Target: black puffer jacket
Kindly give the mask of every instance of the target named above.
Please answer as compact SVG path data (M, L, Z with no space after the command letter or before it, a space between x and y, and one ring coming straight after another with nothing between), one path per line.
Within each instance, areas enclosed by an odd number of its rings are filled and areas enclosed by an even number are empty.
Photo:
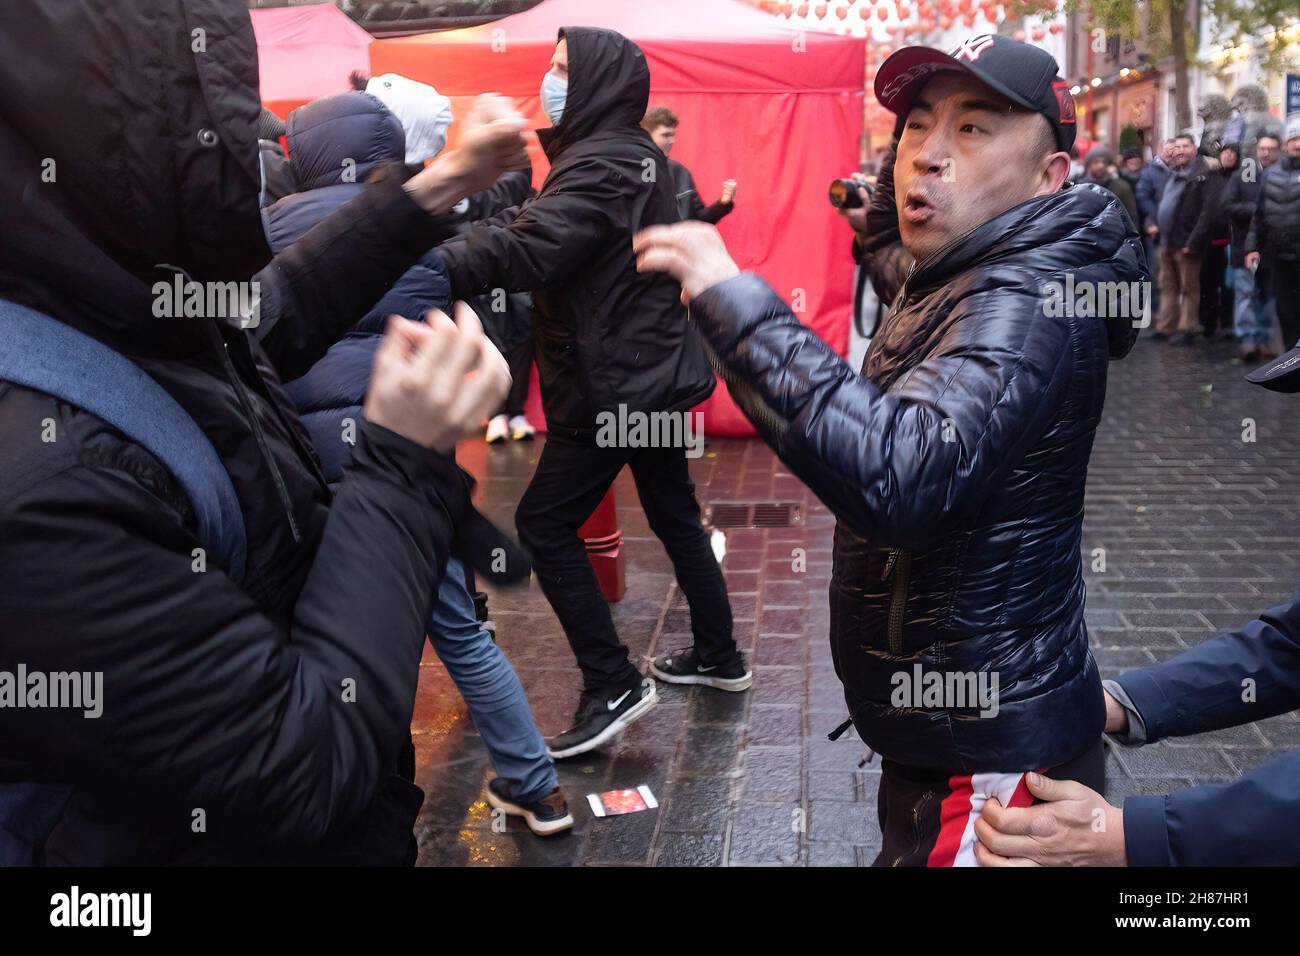
M1266 261L1281 261L1294 264L1300 259L1300 158L1283 155L1262 177L1257 206L1246 242L1247 252L1260 252Z
M1105 392L1108 361L1129 351L1138 332L1130 320L1045 315L1042 282L1138 282L1147 278L1139 241L1117 197L1097 186L1078 186L1028 201L989 221L913 271L869 350L860 376L795 318L784 302L756 276L743 275L721 283L692 301L692 316L726 368L726 380L752 383L732 392L782 459L838 516L831 592L832 648L854 722L865 741L883 756L906 764L960 773L1046 768L1077 756L1098 738L1104 719L1098 672L1088 651L1080 547L1086 471ZM893 706L894 677L918 664L927 672L997 672L1000 709L994 718L979 718L977 710Z
M256 47L248 12L241 0L137 0L111 9L91 0L50 0L6 7L0 41L0 151L0 296L22 302L113 345L147 371L203 428L228 471L242 508L248 546L246 574L236 581L215 564L196 574L192 550L200 546L188 497L160 462L95 416L36 391L0 383L0 670L102 672L105 700L98 720L62 709L5 709L0 732L0 779L72 786L73 794L47 848L47 863L92 864L409 861L421 792L402 775L425 626L458 515L469 505L454 463L382 428L363 422L350 470L332 501L289 402L268 367L303 371L450 225L426 216L394 181L377 184L272 261L258 212ZM210 318L155 319L151 285L172 275L163 262L203 281L260 281L264 323L275 323L263 342ZM44 156L56 161L56 181L41 182ZM205 31L206 53L191 52L192 30ZM46 420L53 420L57 441L41 441ZM58 107L32 110L35 99Z
M715 382L698 335L685 322L678 283L661 273L638 273L631 238L642 227L679 221L672 177L665 157L640 124L648 103L649 73L642 50L615 31L565 27L558 35L568 40L569 80L566 106L559 126L538 133L552 167L540 193L510 222L484 222L440 249L457 299L501 287L509 291L534 291L536 356L547 426L553 434L588 438L595 435L597 413L625 404L629 410L656 411L688 409L710 395Z

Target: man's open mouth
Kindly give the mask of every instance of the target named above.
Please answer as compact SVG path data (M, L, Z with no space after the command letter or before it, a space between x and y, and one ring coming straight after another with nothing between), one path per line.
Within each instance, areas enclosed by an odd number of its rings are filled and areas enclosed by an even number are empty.
M924 223L933 215L935 210L925 195L917 191L913 190L906 193L903 212L904 217L909 223L916 224Z

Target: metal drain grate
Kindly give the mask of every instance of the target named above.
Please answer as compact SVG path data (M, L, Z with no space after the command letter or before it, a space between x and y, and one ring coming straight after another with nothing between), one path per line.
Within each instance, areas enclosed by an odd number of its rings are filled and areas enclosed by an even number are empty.
M777 528L803 524L802 508L798 503L786 502L711 502L705 506L704 523L708 528Z

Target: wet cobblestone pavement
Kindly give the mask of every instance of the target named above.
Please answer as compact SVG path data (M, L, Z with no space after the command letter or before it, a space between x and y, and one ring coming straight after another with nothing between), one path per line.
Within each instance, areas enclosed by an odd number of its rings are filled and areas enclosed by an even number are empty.
M759 441L715 439L692 468L700 501L798 501L806 518L802 526L728 531L724 566L740 644L755 666L755 687L744 695L661 684L659 706L606 749L559 763L560 780L578 823L571 834L539 840L517 818L495 833L483 789L492 771L454 684L427 650L413 727L425 804L417 828L423 865L868 865L880 846L875 805L878 764L857 769L863 747L852 732L833 744L825 736L846 714L829 655L827 599L833 518ZM1300 580L1300 428L1300 397L1275 395L1245 383L1231 345L1174 347L1143 340L1134 355L1112 366L1110 391L1091 466L1084 539L1090 639L1104 677L1171 656L1284 601ZM1217 733L1108 754L1108 795L1111 801L1229 778L1300 744L1300 718L1288 715ZM621 637L639 659L690 643L688 614L661 546L649 531L626 472L616 484L628 571L626 598L612 609ZM566 641L540 590L534 586L490 599L499 642L522 678L544 735L567 728L581 682ZM541 442L489 449L479 441L462 446L460 462L480 478L481 507L505 527L513 527L513 512L541 447ZM657 810L599 819L590 815L586 794L648 783L661 803ZM806 551L806 572L792 569L795 548ZM1255 441L1242 440L1251 418Z

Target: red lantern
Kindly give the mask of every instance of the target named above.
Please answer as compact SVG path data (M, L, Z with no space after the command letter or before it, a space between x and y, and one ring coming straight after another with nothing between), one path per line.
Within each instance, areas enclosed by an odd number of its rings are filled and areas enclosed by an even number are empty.
M839 20L844 21L847 17L850 9L846 6L841 6L836 9L836 14Z
M809 2L804 2L799 5L796 11L799 18L805 18L808 16L809 6Z
M962 18L963 24L968 28L973 27L975 19L974 13L963 14Z
M817 19L824 19L828 11L828 5L825 3L819 3L814 9L814 14Z
M876 10L878 21L885 22L888 18L888 12L885 8L881 7Z
M1033 29L1032 34L1032 39L1036 42L1040 42L1045 38L1046 32L1043 27L1040 26Z
M1062 33L1064 28L1062 24L1058 23L1054 23L1050 25L1049 30L1053 35L1058 35Z
M941 29L945 31L951 29L953 22L952 17L945 16L940 19Z
M865 21L869 19L871 15L871 11L868 7L864 6L857 9L861 20Z

